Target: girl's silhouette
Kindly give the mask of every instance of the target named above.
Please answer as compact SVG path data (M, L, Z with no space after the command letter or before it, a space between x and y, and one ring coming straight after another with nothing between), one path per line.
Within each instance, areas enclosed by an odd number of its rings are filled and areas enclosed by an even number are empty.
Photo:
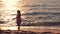
M21 14L19 10L17 12L17 20L18 32L20 30L21 18Z

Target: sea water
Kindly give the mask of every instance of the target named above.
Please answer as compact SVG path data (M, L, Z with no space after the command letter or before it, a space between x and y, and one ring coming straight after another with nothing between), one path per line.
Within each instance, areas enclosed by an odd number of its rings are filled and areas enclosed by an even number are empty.
M0 0L0 25L3 26L16 26L16 14L17 16L16 11L19 10L21 11L21 16L22 14L21 18L22 20L21 24L25 25L34 23L38 23L49 22L60 22L60 0ZM59 26L60 23L57 23L59 24L55 26ZM36 26L37 26L37 25L36 24Z

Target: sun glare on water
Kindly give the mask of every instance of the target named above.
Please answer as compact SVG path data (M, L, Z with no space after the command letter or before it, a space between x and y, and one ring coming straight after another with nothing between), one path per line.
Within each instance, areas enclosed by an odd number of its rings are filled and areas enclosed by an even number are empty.
M1 17L4 17L2 18L3 19L2 21L5 21L6 22L6 26L10 26L11 25L11 26L14 26L15 25L16 26L16 20L13 20L13 18L16 18L16 12L17 12L17 10L20 10L21 8L19 8L20 6L18 6L20 2L19 2L20 0L1 0L2 1L2 3L5 3L3 4L4 5L4 8L2 9L4 12L2 12L3 15ZM10 30L15 30L15 29L18 29L16 27L14 28L14 27L8 27L6 28L6 27L2 27L2 29L10 29ZM24 13L21 11L21 14ZM1 9L0 10L1 10ZM1 12L1 11L0 11ZM3 13L4 13L4 14Z
M16 7L19 0L4 0L5 6L5 10L10 10L10 11L19 9Z

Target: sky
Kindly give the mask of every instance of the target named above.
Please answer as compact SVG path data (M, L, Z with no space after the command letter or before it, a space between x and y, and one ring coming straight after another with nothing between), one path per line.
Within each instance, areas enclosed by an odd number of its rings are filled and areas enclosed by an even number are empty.
M18 10L22 11L21 12L22 17L21 15L22 23L23 24L24 23L25 24L32 23L36 23L40 22L38 23L47 22L60 22L60 1L58 0L48 0L50 1L46 0L0 0L0 25L3 26L1 25L6 26L16 26L16 19L15 19L17 14L16 11Z

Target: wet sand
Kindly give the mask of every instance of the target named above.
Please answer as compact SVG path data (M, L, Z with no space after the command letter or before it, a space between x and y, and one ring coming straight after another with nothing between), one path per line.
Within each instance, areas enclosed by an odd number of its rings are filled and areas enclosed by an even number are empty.
M34 26L30 26L29 28L28 26L22 26L20 27L20 31L17 30L12 30L15 29L15 27L13 29L11 29L12 27L10 27L10 29L7 29L7 30L0 30L0 34L2 32L3 34L7 34L8 32L9 34L17 34L17 33L20 34L21 33L21 34L43 34L44 33L46 34L46 33L50 33L50 34L60 34L60 29L51 29L56 27L50 27L48 28L48 27L44 27L44 28L42 26L39 26L39 27L36 26L34 27ZM9 28L9 27L6 27L6 28ZM49 29L49 28L51 28ZM58 28L58 27L57 27ZM47 28L47 29L46 28Z
M29 30L23 30L19 31L15 30L0 30L0 34L60 34L59 30L34 30L30 29L32 30L27 31Z

